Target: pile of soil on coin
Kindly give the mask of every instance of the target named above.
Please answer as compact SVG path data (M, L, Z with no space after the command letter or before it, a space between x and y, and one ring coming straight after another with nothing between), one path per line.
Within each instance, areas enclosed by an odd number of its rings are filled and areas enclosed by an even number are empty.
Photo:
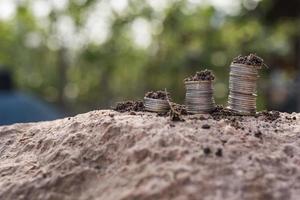
M122 112L136 111L136 112L140 111L144 111L145 110L144 106L143 101L128 101L124 102L121 102L117 103L116 107L114 109L115 111Z
M265 65L264 62L264 60L255 54L251 54L253 53L250 54L246 56L239 55L239 56L233 59L232 63L240 64L251 65L256 67L260 67L259 68Z
M196 74L191 76L184 79L185 82L192 81L211 81L215 79L215 77L212 72L212 71L205 69L205 70L198 72L196 72Z
M149 91L151 92L147 92L145 95L145 97L155 99L165 100L170 99L170 93L163 91L159 91L153 92L155 91Z

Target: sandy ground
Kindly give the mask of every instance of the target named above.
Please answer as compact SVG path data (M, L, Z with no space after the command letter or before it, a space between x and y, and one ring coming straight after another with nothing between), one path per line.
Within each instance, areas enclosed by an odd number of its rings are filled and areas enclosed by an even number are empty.
M210 115L199 115L185 116L185 122L173 122L167 117L160 117L152 113L119 113L114 111L102 110L79 115L75 117L49 122L13 125L0 127L0 200L18 200L22 199L35 200L74 200L78 199L83 200L97 199L102 200L156 200L165 199L184 200L188 199L221 200L225 199L236 200L245 199L254 200L291 199L296 200L300 199L300 114L281 114L280 118L274 121L269 121L263 117L227 117L223 119L214 120Z

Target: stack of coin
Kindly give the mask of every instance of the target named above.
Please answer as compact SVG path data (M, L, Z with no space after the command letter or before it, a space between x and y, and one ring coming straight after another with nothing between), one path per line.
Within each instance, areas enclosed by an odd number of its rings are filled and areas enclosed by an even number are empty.
M256 111L256 101L257 93L256 95L257 80L259 76L257 67L249 65L232 63L230 67L229 89L228 108L238 113L248 115L254 114Z
M186 92L185 100L187 111L194 114L201 113L208 113L214 108L215 104L213 96L213 93L212 80L203 80L198 81L187 81L185 82Z
M144 102L145 110L153 112L156 112L161 113L169 111L170 107L168 102L167 100L157 99L150 98L146 97L144 97Z

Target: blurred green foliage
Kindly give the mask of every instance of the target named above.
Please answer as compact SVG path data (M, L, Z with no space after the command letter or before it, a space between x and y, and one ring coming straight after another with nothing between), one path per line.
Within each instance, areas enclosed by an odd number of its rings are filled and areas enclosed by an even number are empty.
M299 19L282 19L273 23L264 22L264 17L272 5L271 0L257 1L253 0L248 2L258 4L255 9L247 7L246 1L238 1L240 6L239 12L230 14L209 4L197 4L184 0L170 1L164 6L154 6L145 0L130 0L125 8L120 11L112 7L108 0L91 0L81 1L69 1L65 9L51 9L46 16L37 17L31 9L32 1L25 1L17 5L16 13L12 19L0 21L0 62L9 65L13 70L19 88L36 94L51 102L54 102L74 112L80 112L99 107L108 107L120 100L142 98L146 90L168 89L176 101L183 104L184 92L183 78L205 68L213 70L218 79L215 81L216 103L226 103L227 97L228 67L233 57L254 52L263 57L268 65L274 57L289 58L293 53L293 38L299 35ZM93 40L83 39L88 37L87 16L100 6L104 7L98 11L99 16L92 23L105 18L103 32L107 33L105 39ZM59 35L58 25L62 20L66 25L71 24L75 36L65 34ZM134 24L147 27L150 32L150 40L143 30L134 35L131 30ZM145 45L137 45L134 41L138 37L149 42ZM258 105L259 110L266 105L261 94ZM268 71L264 70L263 77L267 76ZM64 29L64 24L59 28Z

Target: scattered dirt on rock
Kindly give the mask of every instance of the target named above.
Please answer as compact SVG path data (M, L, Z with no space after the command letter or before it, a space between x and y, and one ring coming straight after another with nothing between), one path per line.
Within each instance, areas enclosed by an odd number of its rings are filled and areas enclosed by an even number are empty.
M212 72L212 71L205 69L205 70L198 72L196 72L196 74L189 77L183 80L186 82L191 81L211 81L215 79L215 77Z
M185 121L178 123L170 122L169 118L159 117L154 113L140 113L136 115L130 115L134 111L121 113L109 110L98 110L68 118L47 122L24 124L17 124L10 126L0 126L0 200L130 200L134 199L143 200L192 200L201 198L205 200L244 199L298 200L300 195L300 146L299 132L300 128L300 114L292 114L280 113L277 117L278 123L263 119L265 115L257 116L228 116L223 120L214 120L212 116L208 114L188 116L181 116ZM240 122L245 129L235 129L226 122L232 118ZM204 124L209 124L210 128L205 130L201 129ZM190 117L204 116L202 120Z
M259 68L265 65L264 62L264 60L255 54L252 54L252 53L247 56L243 56L239 55L238 57L234 58L232 63L240 64L251 65L256 67L260 67Z
M153 92L155 91L149 91L151 92L147 92L145 95L145 97L154 99L167 100L169 98L170 100L170 93L163 91L159 91Z
M136 111L136 112L140 111L144 111L144 106L143 101L127 101L125 102L121 102L117 103L117 104L114 110L120 112L125 112Z

